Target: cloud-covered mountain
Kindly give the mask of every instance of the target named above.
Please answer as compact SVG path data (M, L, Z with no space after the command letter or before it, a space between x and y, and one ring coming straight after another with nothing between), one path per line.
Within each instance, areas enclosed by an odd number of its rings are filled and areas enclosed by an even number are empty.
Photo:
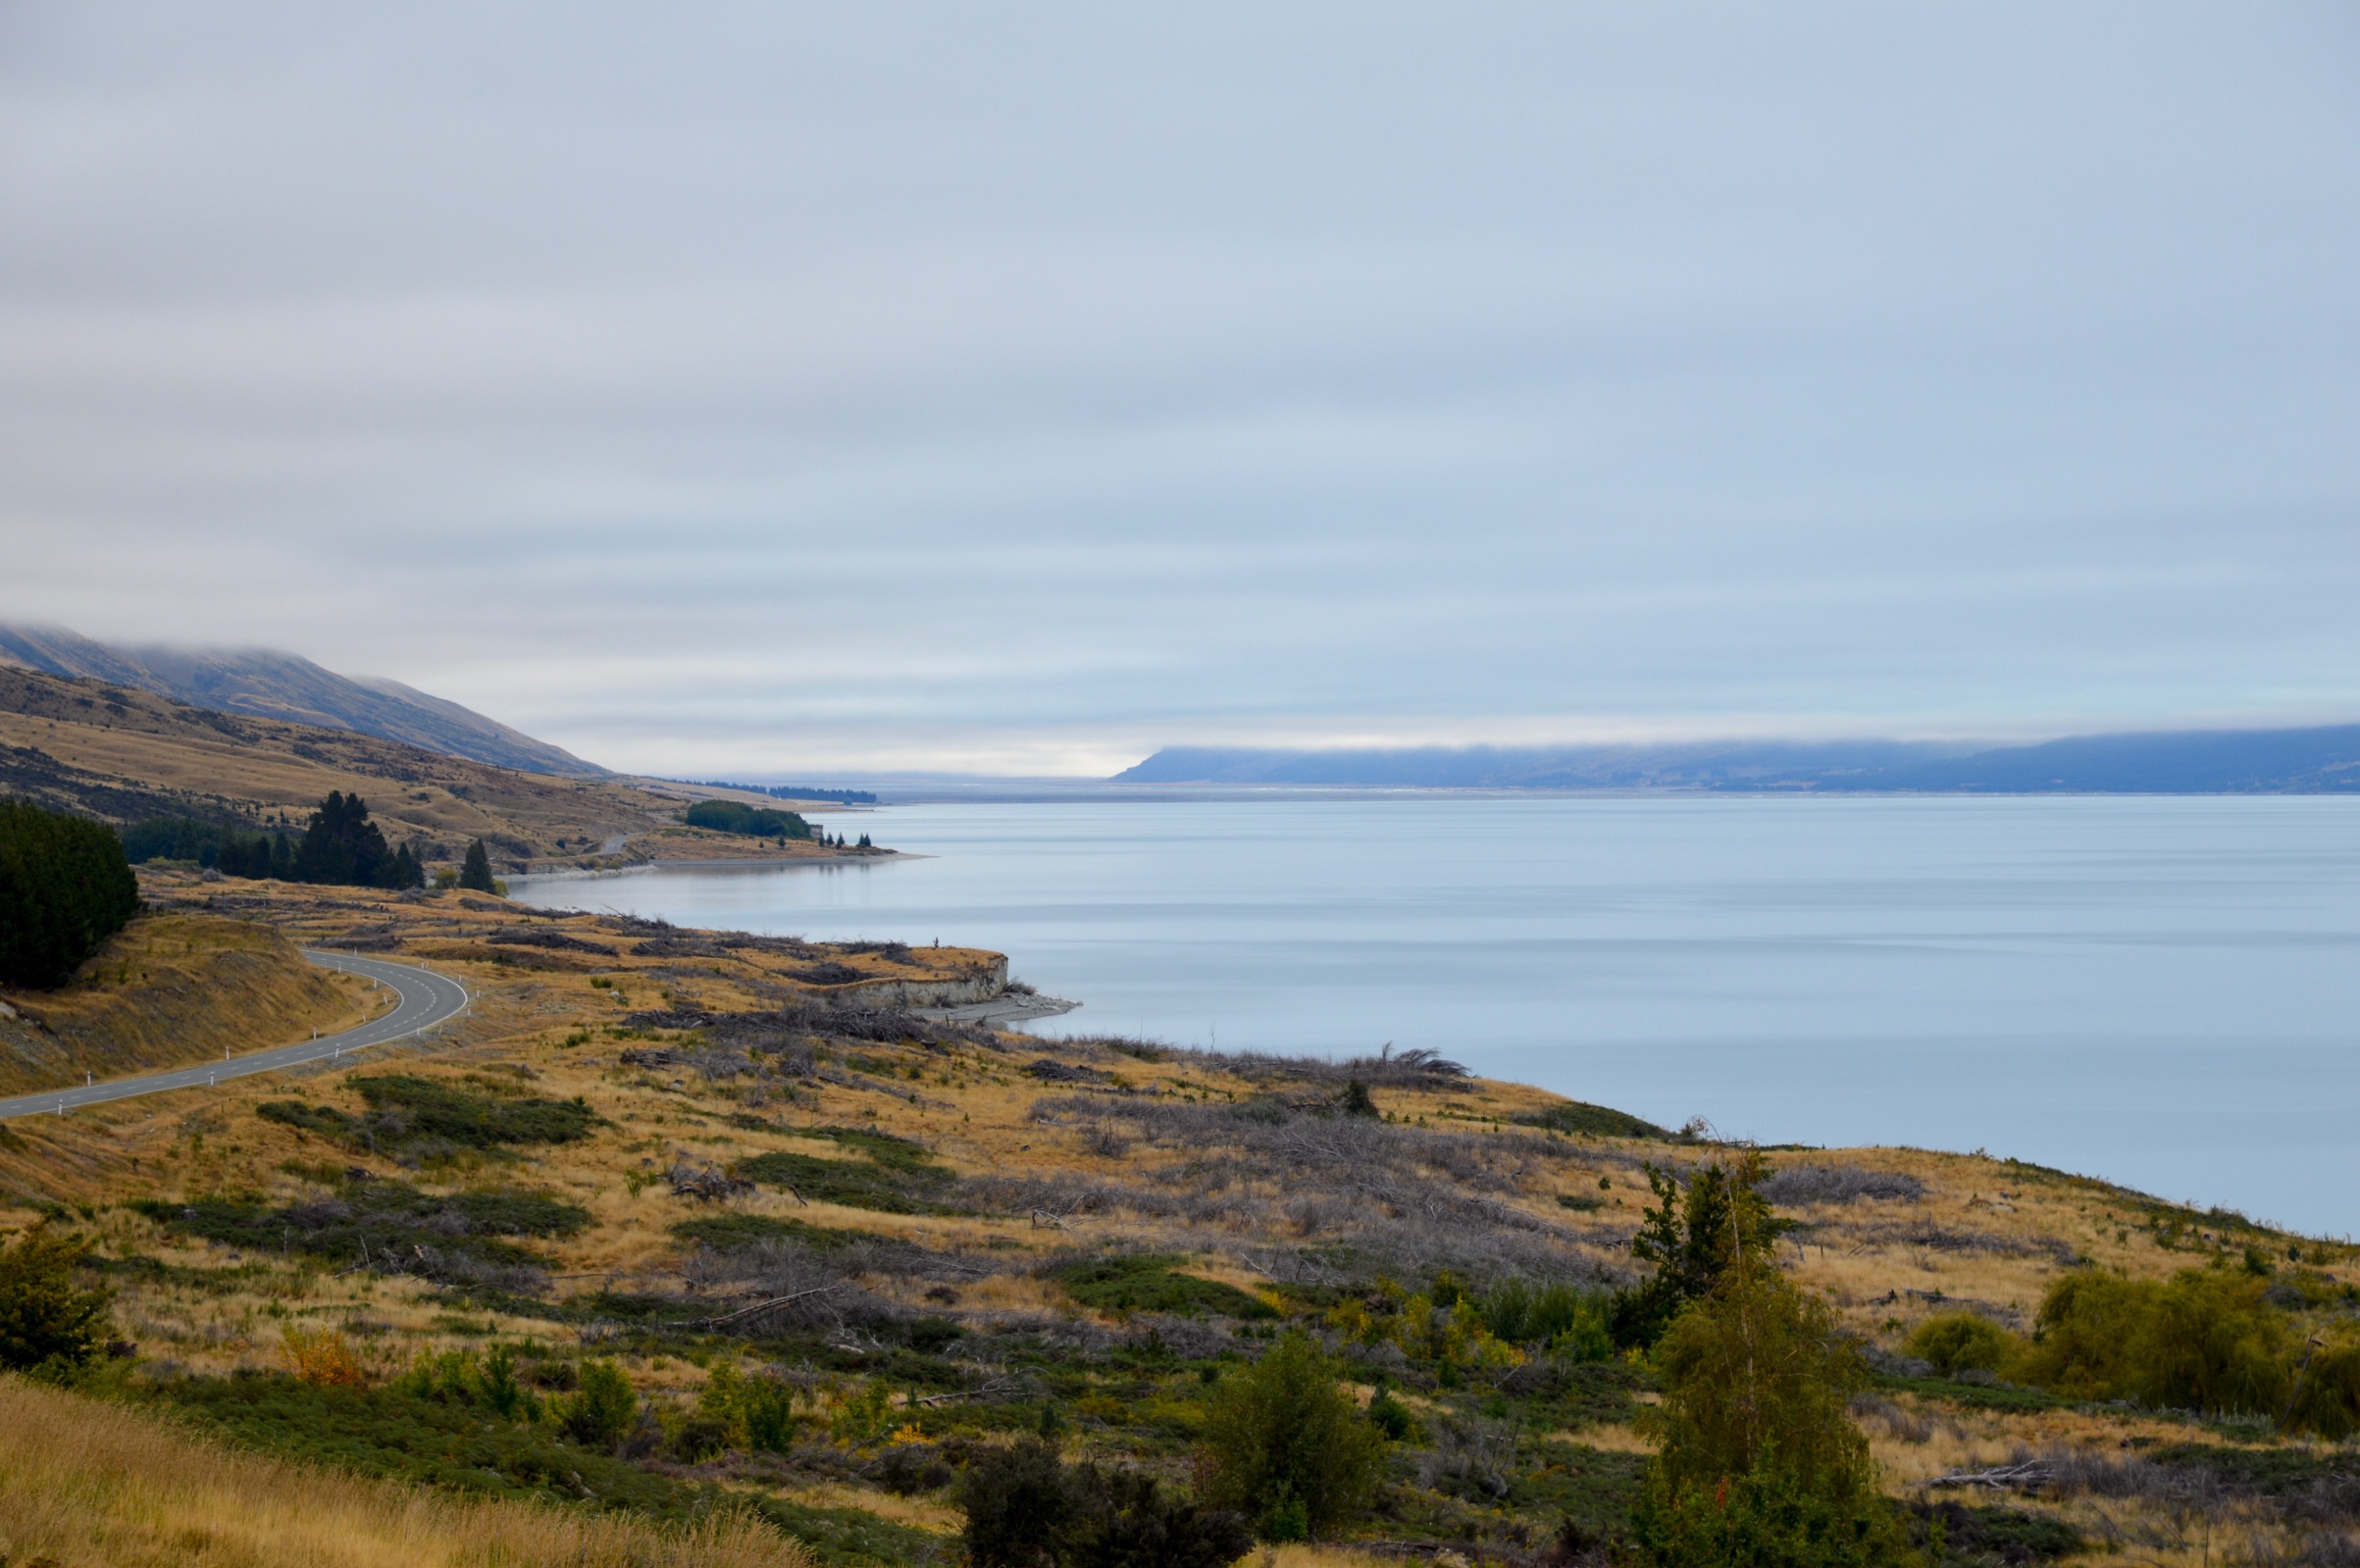
M1819 743L1709 742L1672 745L1295 751L1246 748L1169 747L1115 776L1114 783L1436 788L1683 788L1733 791L1849 791L2175 793L2360 792L2360 725L2279 730L2183 732L2078 736L2038 744L1992 747L1868 740Z
M111 647L63 629L0 625L0 660L51 675L87 677L156 693L206 709L349 731L404 742L465 759L539 774L586 778L604 777L608 771L457 704L388 680L344 677L293 654L268 649L189 649L163 647Z

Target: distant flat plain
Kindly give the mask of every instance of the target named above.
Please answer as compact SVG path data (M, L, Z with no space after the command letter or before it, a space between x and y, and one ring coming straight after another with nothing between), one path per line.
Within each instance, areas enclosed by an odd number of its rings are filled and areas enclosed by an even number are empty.
M1779 1142L1980 1148L2329 1234L2360 1234L2360 799L2311 796L1779 798L1686 796L1345 794L1327 798L921 805L847 816L833 825L931 858L795 868L663 868L602 879L528 879L516 890L536 902L628 910L698 926L969 944L1008 952L1016 975L1086 1005L1042 1030L1133 1034L1226 1048L1323 1052L1432 1045L1476 1067L1673 1124L1702 1115L1723 1134Z

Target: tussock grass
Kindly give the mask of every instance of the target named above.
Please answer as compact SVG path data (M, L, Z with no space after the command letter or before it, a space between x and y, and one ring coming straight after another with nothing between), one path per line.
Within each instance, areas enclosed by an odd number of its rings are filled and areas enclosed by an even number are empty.
M664 1531L631 1519L517 1502L467 1500L234 1451L141 1413L0 1375L0 1429L41 1439L0 1444L0 1554L15 1559L54 1558L61 1568L183 1568L187 1565L235 1564L259 1568L810 1568L810 1554L761 1525L739 1519L713 1519L681 1531Z

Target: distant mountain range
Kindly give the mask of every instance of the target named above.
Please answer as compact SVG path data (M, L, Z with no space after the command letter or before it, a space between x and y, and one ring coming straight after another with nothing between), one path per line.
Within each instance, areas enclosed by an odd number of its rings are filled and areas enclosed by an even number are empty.
M2177 732L2079 736L2031 745L1989 746L1875 741L1808 743L1714 742L1654 746L1494 747L1333 750L1169 747L1111 780L1119 784L1538 789L1672 788L1735 792L2229 793L2360 793L2360 725L2283 730Z
M340 676L298 656L269 649L192 649L108 646L63 629L0 626L0 661L55 676L85 677L161 695L212 711L286 721L373 735L478 762L539 774L578 778L609 778L608 771L454 703L390 681Z

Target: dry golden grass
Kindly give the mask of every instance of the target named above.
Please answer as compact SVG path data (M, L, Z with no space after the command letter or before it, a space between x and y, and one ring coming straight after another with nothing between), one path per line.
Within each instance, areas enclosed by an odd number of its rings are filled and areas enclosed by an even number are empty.
M234 1451L130 1410L0 1375L0 1428L21 1438L0 1445L0 1561L54 1559L61 1568L808 1568L808 1553L756 1522L722 1519L677 1534L619 1517L508 1501L471 1501Z
M108 940L66 986L48 992L6 992L5 1000L21 1019L0 1019L0 1094L80 1084L86 1071L104 1078L139 1070L220 1059L225 1049L242 1052L300 1040L315 1029L325 1034L352 1027L393 1001L389 993L369 991L367 982L323 971L304 960L284 936L268 926L194 911L141 915Z

